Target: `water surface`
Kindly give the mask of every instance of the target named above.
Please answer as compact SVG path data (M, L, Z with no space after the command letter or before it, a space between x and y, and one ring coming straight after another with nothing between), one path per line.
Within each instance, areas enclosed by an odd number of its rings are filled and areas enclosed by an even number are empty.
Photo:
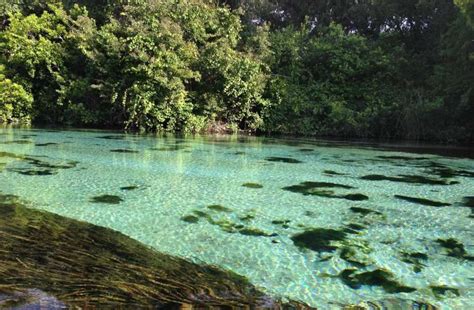
M180 138L129 135L100 131L59 131L16 129L2 129L0 133L0 190L2 194L16 195L31 203L32 207L116 230L156 250L196 262L216 265L244 276L266 293L304 302L325 309L342 304L356 304L362 301L395 298L424 301L446 309L466 309L474 307L474 235L473 230L474 160L426 154L415 154L342 144L257 138L215 137Z

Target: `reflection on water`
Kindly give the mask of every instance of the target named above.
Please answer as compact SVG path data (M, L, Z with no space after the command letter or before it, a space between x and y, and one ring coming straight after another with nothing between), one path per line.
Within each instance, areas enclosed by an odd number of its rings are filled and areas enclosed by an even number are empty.
M445 157L429 154L414 154L376 149L374 145L358 145L241 137L206 137L144 136L92 131L54 131L10 129L0 131L0 190L5 194L16 195L31 202L31 207L116 230L155 250L195 262L216 265L241 275L267 294L297 300L323 309L375 300L391 306L412 304L411 300L432 304L443 309L474 309L474 234L473 215L474 161L470 159ZM54 249L45 247L43 256Z

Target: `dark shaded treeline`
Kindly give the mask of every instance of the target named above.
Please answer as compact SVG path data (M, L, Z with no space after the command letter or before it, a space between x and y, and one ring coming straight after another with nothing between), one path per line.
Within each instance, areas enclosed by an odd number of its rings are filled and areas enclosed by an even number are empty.
M333 1L244 0L214 1L197 0L167 1L138 0L134 1L105 0L99 1L37 0L2 5L0 15L0 120L97 127L117 127L131 130L196 132L214 130L246 130L263 133L323 136L433 140L448 142L473 142L474 136L474 17L474 4L467 0L407 1L383 0Z

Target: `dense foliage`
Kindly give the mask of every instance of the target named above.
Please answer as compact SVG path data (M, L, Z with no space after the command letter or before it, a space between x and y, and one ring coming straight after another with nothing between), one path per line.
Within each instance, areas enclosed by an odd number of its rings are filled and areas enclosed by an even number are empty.
M197 132L215 129L241 129L264 133L359 137L430 139L446 141L474 141L474 6L471 0L369 0L347 1L232 0L224 1L188 0L139 0L131 1L109 0L27 0L15 2L0 0L0 121L82 126L106 126L132 130Z

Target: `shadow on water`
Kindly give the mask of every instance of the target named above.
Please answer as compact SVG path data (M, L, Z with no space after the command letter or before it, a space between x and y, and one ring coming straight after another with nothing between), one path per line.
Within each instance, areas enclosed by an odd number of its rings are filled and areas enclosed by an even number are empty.
M296 302L283 303L260 292L243 277L211 266L194 264L187 261L151 250L138 242L116 231L25 207L15 195L0 195L0 308L9 307L37 306L40 302L43 308L72 307L95 308L99 307L114 308L167 308L174 309L207 306L213 306L227 309L249 307L304 309L308 307Z

